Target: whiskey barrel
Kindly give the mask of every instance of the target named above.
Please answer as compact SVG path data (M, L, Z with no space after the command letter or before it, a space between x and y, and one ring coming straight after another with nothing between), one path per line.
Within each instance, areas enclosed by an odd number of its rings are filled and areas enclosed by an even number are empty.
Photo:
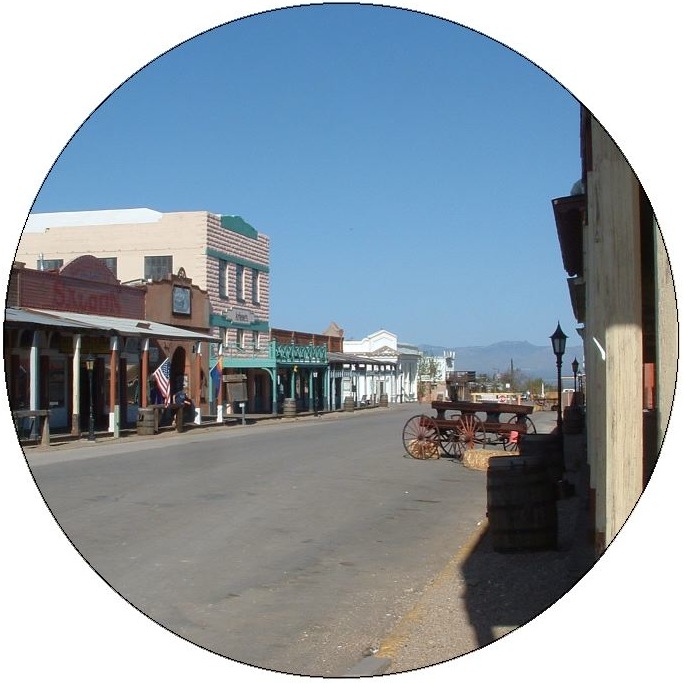
M296 399L292 398L285 398L283 401L283 417L295 417L297 413L296 403Z
M151 435L155 434L155 411L151 408L140 408L138 412L137 431L137 435Z
M558 532L555 489L543 460L537 457L519 455L490 458L487 473L487 514L489 522L489 530L494 550L498 552L549 550L556 549Z
M519 451L522 456L538 457L546 467L549 476L553 482L557 482L562 479L565 470L563 448L563 443L561 437L557 434L526 434L520 436L519 443Z

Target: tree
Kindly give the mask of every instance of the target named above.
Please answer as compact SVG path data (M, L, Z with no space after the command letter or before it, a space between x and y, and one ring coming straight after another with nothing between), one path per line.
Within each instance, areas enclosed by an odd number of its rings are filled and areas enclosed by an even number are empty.
M418 374L419 378L418 389L419 399L421 399L427 394L428 396L435 387L438 380L441 376L441 368L435 357L423 356L420 360L418 368Z

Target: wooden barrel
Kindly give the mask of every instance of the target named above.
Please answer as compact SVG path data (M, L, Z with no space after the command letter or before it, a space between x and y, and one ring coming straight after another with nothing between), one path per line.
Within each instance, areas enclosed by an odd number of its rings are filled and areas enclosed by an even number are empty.
M388 407L388 403L389 403L387 394L380 394L379 399L379 406L382 407Z
M562 439L556 434L527 434L520 436L518 444L520 455L538 458L544 465L552 482L557 482L562 479L565 469Z
M487 473L487 514L489 522L489 530L494 550L500 552L548 550L556 549L558 532L555 488L548 475L546 467L540 458L519 455L508 457L504 456L490 458Z
M297 413L296 399L292 398L285 398L283 402L283 417L295 417Z
M584 415L581 409L577 407L572 406L564 409L563 414L563 432L567 434L582 434L584 427Z
M155 434L155 411L151 408L140 408L138 412L137 431L137 435L151 435Z
M346 396L343 402L343 410L349 412L353 412L355 408L355 404L354 399L352 396Z

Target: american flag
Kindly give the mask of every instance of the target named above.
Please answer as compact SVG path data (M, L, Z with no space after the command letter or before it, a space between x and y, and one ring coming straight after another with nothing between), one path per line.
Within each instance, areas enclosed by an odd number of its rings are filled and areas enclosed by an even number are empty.
M152 376L154 379L158 389L164 399L164 405L167 406L170 404L170 363L167 357L158 367L154 372Z

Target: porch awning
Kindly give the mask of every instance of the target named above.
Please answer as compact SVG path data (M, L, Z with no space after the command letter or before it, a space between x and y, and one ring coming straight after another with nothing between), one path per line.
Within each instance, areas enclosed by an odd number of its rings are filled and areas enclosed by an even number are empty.
M207 334L176 327L153 321L59 311L22 308L6 308L5 313L5 326L22 327L61 328L77 332L101 332L129 337L152 338L186 341L203 341L220 343L221 339Z
M342 364L347 363L371 365L387 365L396 366L396 361L377 357L360 356L360 355L337 352L328 352L328 359L330 363Z
M568 276L581 276L583 272L583 224L586 211L586 198L584 194L553 199L552 203L563 264Z

